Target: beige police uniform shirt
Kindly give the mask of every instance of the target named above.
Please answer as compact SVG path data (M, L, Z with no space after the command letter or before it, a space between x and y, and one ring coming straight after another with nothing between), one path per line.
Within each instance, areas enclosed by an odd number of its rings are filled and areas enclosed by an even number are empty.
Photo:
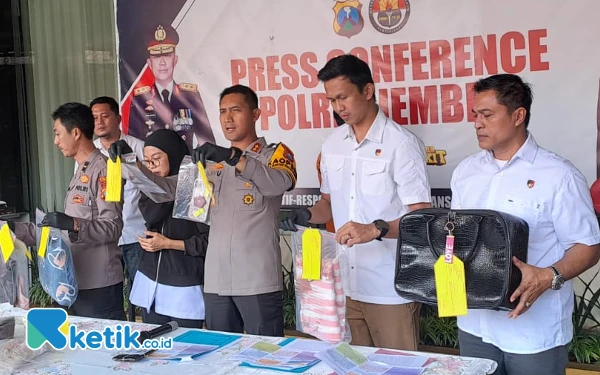
M267 146L265 138L260 138L243 151L247 161L244 172L240 173L226 163L208 163L206 170L209 181L213 184L214 201L210 211L210 223L209 240L205 265L205 279L204 292L235 296L263 294L283 290L283 283L281 257L279 242L279 213L283 194L294 187L297 177L294 156L290 149L282 144ZM147 194L149 198L158 203L174 200L176 190L177 176L161 177L155 175L143 166L139 169L152 181L164 190L166 194Z
M79 289L94 289L113 285L123 281L123 272L121 260L122 255L118 243L123 228L122 213L122 203L109 202L105 201L107 178L107 158L96 148L84 163L78 167L70 183L66 197L64 211L68 215L78 219L79 227L79 232L70 234L71 248Z
M209 164L207 170L208 179L214 184L214 202L210 212L211 228L209 234L209 241L205 265L205 281L204 292L222 295L254 295L279 291L283 288L279 227L279 213L283 194L295 186L296 174L294 158L290 150L283 144L267 146L265 138L260 138L245 150L246 166L243 173L239 173L232 167L225 163Z

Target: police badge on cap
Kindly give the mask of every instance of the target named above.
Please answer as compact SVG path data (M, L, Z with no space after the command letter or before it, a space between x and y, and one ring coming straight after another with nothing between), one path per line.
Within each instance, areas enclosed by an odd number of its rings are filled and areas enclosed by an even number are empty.
M170 25L158 25L154 32L152 37L149 42L147 46L148 53L152 56L173 53L175 48L179 41L179 36L176 30Z

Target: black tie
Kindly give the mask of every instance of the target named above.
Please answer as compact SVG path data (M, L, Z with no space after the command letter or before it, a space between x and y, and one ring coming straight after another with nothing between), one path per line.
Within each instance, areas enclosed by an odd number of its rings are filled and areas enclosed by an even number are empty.
M166 106L170 106L169 97L169 91L167 89L163 89L161 93L162 93L163 101L164 102Z

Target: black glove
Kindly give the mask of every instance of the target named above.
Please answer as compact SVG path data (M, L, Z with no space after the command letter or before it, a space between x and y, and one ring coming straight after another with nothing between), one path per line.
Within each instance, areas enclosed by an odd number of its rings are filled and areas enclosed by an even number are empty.
M10 230L13 232L15 231L15 223L12 221L6 221L7 225L8 225Z
M42 227L44 226L48 226L59 229L63 230L67 230L73 232L74 230L74 219L70 216L63 213L57 212L53 212L46 214L42 221L38 226Z
M227 161L232 158L232 149L230 148L223 147L210 143L206 142L201 146L194 149L192 155L192 160L194 163L201 162L204 164L204 160L210 160L216 163Z
M121 157L126 154L133 153L133 151L129 145L123 140L118 140L110 145L108 152L111 160L116 163L117 156Z
M312 215L310 211L306 208L302 208L290 211L286 213L280 222L280 229L288 231L296 232L297 230L296 225L308 226L310 220Z

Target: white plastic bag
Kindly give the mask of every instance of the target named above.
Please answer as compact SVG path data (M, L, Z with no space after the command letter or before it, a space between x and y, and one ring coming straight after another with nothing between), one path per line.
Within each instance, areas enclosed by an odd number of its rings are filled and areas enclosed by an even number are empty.
M26 246L22 241L18 240L11 230L11 235L13 239L14 249L8 260L5 260L0 254L0 303L8 302L13 306L25 309L29 309L29 289L30 285L29 268L29 261L30 253ZM5 223L4 221L0 221L0 229Z
M14 316L15 322L14 337L12 338L0 340L0 373L11 373L27 363L31 362L44 353L48 351L54 351L47 341L43 346L36 350L29 349L26 344L25 329L25 317Z
M341 259L343 248L337 245L334 234L319 230L321 237L321 267L319 280L308 280L303 278L303 257L302 236L307 228L299 227L297 232L292 234L292 252L294 268L294 277L296 297L296 330L311 335L321 340L334 344L351 341L350 330L346 320L346 299L343 286Z

